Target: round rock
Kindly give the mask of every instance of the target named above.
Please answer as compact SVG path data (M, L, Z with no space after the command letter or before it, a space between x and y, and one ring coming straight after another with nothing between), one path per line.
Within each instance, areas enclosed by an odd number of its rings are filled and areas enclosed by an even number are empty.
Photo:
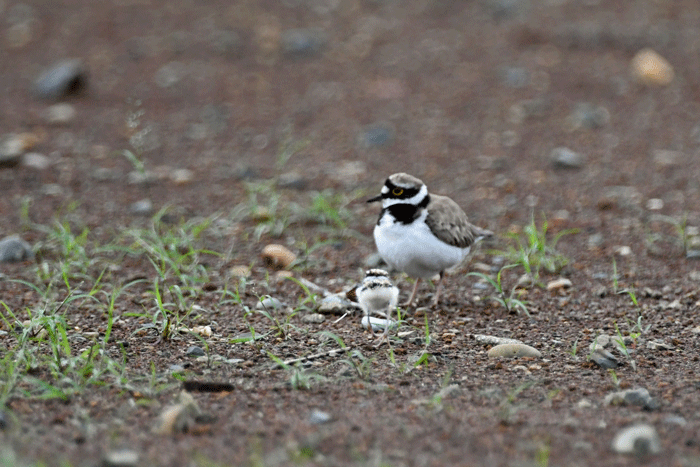
M80 92L87 84L87 71L83 63L80 59L71 59L58 62L38 77L34 84L34 92L40 98L57 100L72 94Z
M541 353L533 347L520 343L512 343L508 344L499 344L490 349L487 354L489 358L504 357L508 358L525 357L541 357Z
M657 432L653 426L645 424L638 424L626 428L617 433L612 443L612 447L615 452L625 454L634 454L641 457L651 454L657 454L661 452L661 444Z
M18 262L33 258L34 254L30 244L15 235L3 238L0 242L0 263L5 262Z

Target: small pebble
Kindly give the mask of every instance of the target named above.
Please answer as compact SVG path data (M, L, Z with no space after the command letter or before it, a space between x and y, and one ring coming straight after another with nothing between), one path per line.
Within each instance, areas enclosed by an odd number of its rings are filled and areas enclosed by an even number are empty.
M644 424L638 424L626 428L618 432L612 443L612 447L615 452L625 454L634 454L639 457L643 457L650 454L657 454L661 452L661 443L655 428L650 425Z
M47 123L55 125L65 125L73 121L77 113L74 106L66 103L59 103L46 108L43 114L44 119Z
M323 314L317 313L310 313L312 314L307 314L302 317L302 322L312 324L317 324L321 323L325 321L325 317Z
M664 203L663 200L657 198L653 198L648 200L646 206L648 210L660 210L664 207Z
M284 246L277 244L268 244L263 249L261 255L267 266L277 269L283 269L289 267L296 259L296 255Z
M309 417L309 422L316 425L320 424L324 424L332 421L332 416L327 412L316 409L314 409L311 413Z
M572 282L568 279L564 278L559 278L561 279L554 280L549 282L546 287L549 291L564 289L568 289L572 286Z
M631 61L632 75L641 83L648 85L664 86L670 84L674 77L674 70L670 63L664 58L652 49L647 48L638 52Z
M191 426L195 425L195 418L200 414L200 410L193 398L189 393L184 391L179 394L177 403L166 408L160 415L154 429L155 434L170 435L187 432Z
M151 214L153 211L153 203L148 199L142 199L131 204L129 208L130 212L135 215L142 215L146 216Z
M8 236L0 240L0 263L5 262L17 262L32 259L34 255L32 248L29 244L18 236L12 235L13 236Z
M176 184L181 185L189 183L194 179L194 172L188 169L174 169L170 174L170 179Z
M117 450L111 451L104 455L101 465L103 467L137 467L139 464L139 456L137 452L129 449L121 449Z
M309 28L307 29L292 29L283 31L280 37L280 42L284 55L291 57L308 57L319 53L325 45L327 40L323 31L317 28Z
M34 92L40 98L56 100L63 98L69 95L79 93L87 84L87 71L83 63L80 59L72 59L58 62L42 74L34 83Z
M516 339L506 338L488 335L475 334L473 336L476 341L480 343L490 345L513 344L523 344L522 342Z
M234 265L236 266L232 266L229 270L229 274L233 277L239 278L250 277L251 273L251 271L250 267L243 265Z
M190 357L196 357L205 356L206 354L204 350L201 347L197 346L191 346L186 350L185 355L186 355Z
M389 146L394 142L395 134L394 128L389 123L378 123L366 127L362 132L360 136L360 143L362 147L367 148Z
M619 365L618 361L614 355L601 347L597 347L590 355L590 360L592 361L602 368L607 369L614 369Z
M554 167L557 168L570 169L568 168L578 169L583 167L585 163L585 157L581 154L564 147L560 147L553 149L550 155L550 159Z
M261 310L273 311L279 309L283 306L282 302L278 299L270 296L266 296L266 297L256 303L256 309Z
M605 405L634 405L642 407L646 410L653 410L659 407L659 402L653 398L645 388L636 388L612 393L607 395L604 400Z
M324 314L341 315L345 313L349 308L353 306L351 302L344 297L343 295L339 294L335 294L323 298L317 310L319 313Z
M51 164L51 160L46 156L40 153L31 152L22 155L22 166L39 170L44 170L48 168Z
M523 357L541 357L541 352L534 348L525 344L519 343L512 343L510 344L499 344L490 349L487 354L489 358L504 357L508 358Z

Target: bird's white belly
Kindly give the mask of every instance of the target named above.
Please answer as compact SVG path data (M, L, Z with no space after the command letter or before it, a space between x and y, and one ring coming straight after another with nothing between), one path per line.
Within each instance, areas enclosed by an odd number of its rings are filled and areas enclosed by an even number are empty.
M429 278L440 272L457 265L463 261L469 252L469 247L465 248L456 247L443 242L434 236L426 224L419 222L408 224L393 222L393 219L383 219L379 225L375 226L374 237L378 251L386 263L395 269L402 271L415 278Z

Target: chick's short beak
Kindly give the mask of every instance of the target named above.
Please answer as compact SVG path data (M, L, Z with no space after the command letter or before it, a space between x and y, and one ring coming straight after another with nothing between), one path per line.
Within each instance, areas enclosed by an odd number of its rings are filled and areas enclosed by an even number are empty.
M368 200L367 199L367 203L377 202L382 200L382 196L381 194L377 196Z

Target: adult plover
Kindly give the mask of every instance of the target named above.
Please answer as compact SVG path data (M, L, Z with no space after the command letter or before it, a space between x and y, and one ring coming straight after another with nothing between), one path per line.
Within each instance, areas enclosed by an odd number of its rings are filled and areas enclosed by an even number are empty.
M396 173L387 178L379 196L372 198L368 202L382 202L382 209L374 231L374 237L379 254L388 265L417 279L415 285L406 306L413 304L420 279L427 279L439 273L440 277L433 301L434 306L438 303L443 279L446 270L460 264L469 253L471 245L484 238L493 236L492 232L472 225L463 210L450 198L428 193L427 187L420 179L405 173Z
M374 334L374 330L369 320L371 315L378 312L385 312L386 320L384 332L378 343L380 343L386 338L391 322L391 311L396 308L399 292L397 287L393 285L387 272L381 269L371 269L366 272L365 277L360 285L356 290L357 300L364 313L368 320L369 328L372 334Z

